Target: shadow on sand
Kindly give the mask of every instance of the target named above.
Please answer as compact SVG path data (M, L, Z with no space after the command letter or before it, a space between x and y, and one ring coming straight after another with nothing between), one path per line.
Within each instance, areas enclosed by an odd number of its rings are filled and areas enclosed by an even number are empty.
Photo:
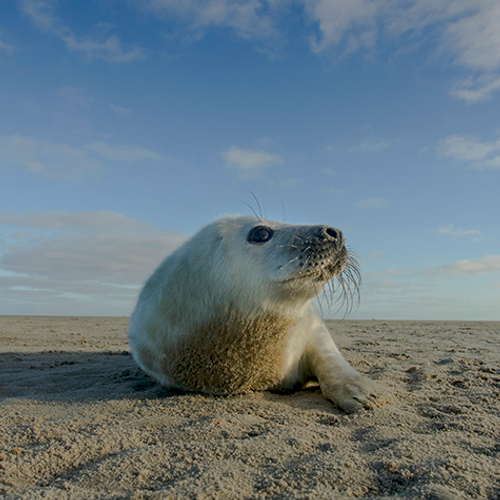
M69 401L97 400L141 397L147 399L164 398L188 393L184 391L163 387L143 372L137 365L128 351L86 352L45 351L47 352L22 353L10 352L0 354L0 401L8 398L27 397L46 400Z

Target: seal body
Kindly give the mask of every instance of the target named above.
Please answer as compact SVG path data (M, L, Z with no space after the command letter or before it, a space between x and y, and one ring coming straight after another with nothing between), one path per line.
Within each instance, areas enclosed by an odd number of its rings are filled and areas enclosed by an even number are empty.
M325 396L347 411L354 411L368 404L374 396L376 388L373 382L359 374L345 361L311 301L333 277L340 277L350 262L344 238L338 229L327 226L295 225L264 220L248 216L226 216L204 227L182 246L164 260L145 284L130 321L129 340L134 358L143 370L164 385L192 390L223 394L253 390L286 390L300 387L310 379L317 379Z

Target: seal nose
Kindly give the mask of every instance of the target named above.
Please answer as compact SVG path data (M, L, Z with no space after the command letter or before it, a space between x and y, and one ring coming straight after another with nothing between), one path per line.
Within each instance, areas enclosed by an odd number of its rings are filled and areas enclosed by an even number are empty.
M338 241L343 242L343 236L341 231L335 228L328 226L317 226L314 231L315 236L322 240L333 241Z

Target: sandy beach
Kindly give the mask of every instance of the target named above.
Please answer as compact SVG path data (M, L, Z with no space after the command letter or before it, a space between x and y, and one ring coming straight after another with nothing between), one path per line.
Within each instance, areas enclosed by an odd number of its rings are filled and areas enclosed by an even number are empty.
M324 399L316 385L292 394L259 393L222 397L176 392L159 386L135 365L126 342L127 318L1 316L0 325L0 497L10 499L270 499L402 498L455 500L467 498L500 499L500 322L330 321L328 325L344 355L355 368L376 380L384 394L375 408L348 416Z

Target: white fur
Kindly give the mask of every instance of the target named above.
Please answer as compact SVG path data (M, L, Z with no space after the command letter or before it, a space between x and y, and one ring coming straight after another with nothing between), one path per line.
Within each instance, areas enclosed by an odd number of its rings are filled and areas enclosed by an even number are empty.
M215 324L228 309L244 320L255 320L258 326L260 318L276 317L285 324L281 363L272 374L276 383L266 389L294 387L316 377L325 396L347 411L354 411L366 405L373 397L376 389L374 383L357 372L345 361L310 300L321 291L325 283L313 283L309 278L295 279L301 271L297 252L311 226L299 226L269 221L257 221L255 217L231 216L219 219L203 228L163 262L149 279L141 293L130 323L129 333L130 343L135 360L149 374L165 385L173 385L175 377L169 364L170 354L175 351L177 345L193 332L202 332L205 324ZM262 224L275 230L270 242L256 245L246 241L251 227ZM248 368L241 366L238 373ZM181 388L188 389L192 388L181 384ZM256 339L260 331L255 331ZM203 369L198 376L203 377ZM259 366L251 368L258 371Z

